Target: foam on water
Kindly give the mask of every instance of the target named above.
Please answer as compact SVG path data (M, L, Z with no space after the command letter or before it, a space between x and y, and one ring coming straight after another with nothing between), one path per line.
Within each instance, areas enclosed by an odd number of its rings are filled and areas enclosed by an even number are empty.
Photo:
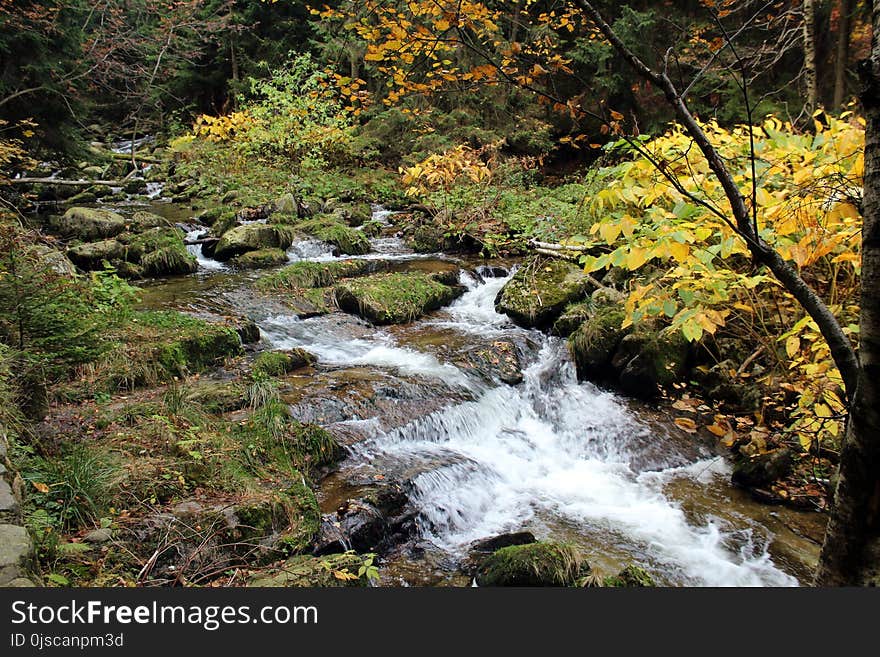
M202 248L203 244L188 244L186 247L188 252L197 258L198 265L200 270L215 271L220 271L228 269L226 265L214 259L206 257L203 253ZM185 238L187 241L199 239L206 232L202 226L188 231Z

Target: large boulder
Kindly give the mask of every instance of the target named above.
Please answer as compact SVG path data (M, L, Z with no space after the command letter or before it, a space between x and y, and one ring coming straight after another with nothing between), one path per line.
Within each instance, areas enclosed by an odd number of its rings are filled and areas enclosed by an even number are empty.
M600 381L614 378L617 374L610 365L621 340L629 331L621 328L625 315L623 308L617 304L604 304L591 307L590 316L569 336L568 345L573 358L578 376L581 380ZM563 320L559 318L557 325Z
M336 215L319 215L314 218L296 225L297 230L301 231L333 246L336 255L362 255L371 252L371 246L368 239L364 233L350 227Z
M28 253L37 256L41 262L57 274L64 276L73 276L77 273L73 264L64 253L60 251L41 244L37 244L28 247Z
M750 457L742 457L736 462L732 476L733 483L746 488L764 487L790 474L794 466L794 454L789 448L780 448L765 453Z
M573 586L583 577L589 574L590 568L577 549L572 546L557 542L548 541L509 546L499 549L487 557L479 567L476 579L478 586Z
M109 210L79 207L72 207L58 220L58 231L64 236L77 238L86 241L93 241L117 236L126 230L127 223L123 216Z
M286 249L292 243L293 235L289 229L272 225L259 223L252 223L235 227L225 232L215 247L214 257L219 260L228 260L233 257L252 251L270 248Z
M334 295L341 310L358 315L375 324L400 324L410 322L427 313L450 303L463 292L462 288L445 285L436 281L432 275L420 272L409 273L384 273L346 281L336 286Z
M680 331L664 330L658 331L649 327L642 327L621 339L611 365L620 372L618 386L623 393L637 398L650 399L658 395L662 389L669 387L683 378L686 372L690 351L689 344Z
M120 241L112 239L83 243L70 248L67 254L70 260L80 268L89 271L102 269L105 261L109 262L124 259L126 252L126 247Z
M591 286L590 280L576 264L564 260L539 257L532 259L523 265L501 290L495 300L496 310L507 315L516 323L527 328L545 328L551 326L569 304L582 298Z

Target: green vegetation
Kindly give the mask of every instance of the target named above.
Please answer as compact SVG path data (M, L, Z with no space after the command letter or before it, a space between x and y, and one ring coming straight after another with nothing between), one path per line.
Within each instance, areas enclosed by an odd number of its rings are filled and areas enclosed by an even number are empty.
M339 260L330 262L317 262L303 261L294 263L278 271L260 278L257 285L263 289L287 289L328 287L333 285L342 279L360 276L377 271L384 266L383 261L375 260Z
M431 311L448 304L460 294L461 290L439 283L429 274L414 272L377 274L358 279L351 279L336 286L335 291L337 302L340 308L348 312L360 315L374 324L396 324L409 322Z
M570 545L553 542L538 542L530 544L510 546L499 549L486 558L479 569L477 581L480 586L574 586L583 577L589 573L590 568L577 549Z

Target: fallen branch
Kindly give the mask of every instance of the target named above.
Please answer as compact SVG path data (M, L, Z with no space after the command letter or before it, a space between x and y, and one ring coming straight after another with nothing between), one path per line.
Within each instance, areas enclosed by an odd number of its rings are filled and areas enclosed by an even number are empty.
M579 253L586 253L593 249L590 248L592 247L571 245L565 245L554 243L543 242L536 239L531 239L530 244L539 249L555 252L567 252L567 251Z
M135 154L134 157L135 160L151 164L160 164L164 162L163 159ZM132 154L128 153L129 152L123 153L110 152L110 157L114 159L129 161L132 161Z
M0 185L23 184L45 184L56 185L79 186L106 185L107 186L123 186L127 181L115 180L78 180L47 178L37 178L26 177L22 178L7 179L0 181Z

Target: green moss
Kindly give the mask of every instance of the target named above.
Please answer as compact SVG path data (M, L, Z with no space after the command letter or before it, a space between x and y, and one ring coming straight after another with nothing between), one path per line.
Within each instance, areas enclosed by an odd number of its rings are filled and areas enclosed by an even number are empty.
M337 248L341 254L350 255L362 255L370 252L371 247L368 239L364 233L348 226L337 218L330 215L320 215L314 218L296 225L297 229L322 241L330 244Z
M568 305L582 298L589 285L589 281L579 266L565 260L542 258L534 258L523 265L501 291L496 300L496 309L506 314L515 322L526 327L543 327L551 325Z
M210 234L214 237L220 238L224 235L238 223L236 210L226 209L221 211L215 220L211 223Z
M154 337L160 343L155 348L155 360L171 373L195 372L201 371L225 357L241 354L241 344L239 336L234 329L170 311L148 311L135 314L140 326L152 329L157 333Z
M219 414L242 409L247 405L246 387L237 381L227 382L208 381L203 379L187 393L186 402L200 406L205 412L212 414Z
M589 573L589 566L583 559L577 549L570 545L554 542L538 542L529 544L504 547L491 554L484 562L477 577L477 583L481 586L574 586L578 579Z
M597 380L608 378L611 373L609 368L616 349L622 338L629 331L621 328L625 315L624 309L615 303L592 308L590 316L569 336L568 343L580 379Z
M341 279L360 276L378 271L388 265L382 261L364 260L356 260L352 259L327 262L319 262L303 261L294 263L260 279L257 286L263 289L302 288L314 288L331 286Z
M569 336L594 314L594 304L590 301L578 302L568 305L560 316L554 323L551 331L553 335L564 337Z
M193 273L198 270L197 259L186 250L185 246L174 246L160 249L144 255L140 262L145 274L155 276Z
M302 475L295 476L300 473L293 473L294 484L284 491L284 496L289 506L290 527L278 540L276 547L280 549L287 555L299 553L307 549L318 532L321 524L321 515L318 503L314 492L306 483Z
M653 578L642 567L635 565L629 565L616 575L608 577L603 580L603 585L607 587L653 587L657 586Z
M343 310L357 314L376 324L396 324L409 322L452 301L460 294L460 290L437 282L431 275L419 272L410 273L385 273L348 281L336 286L335 292L338 305Z
M297 423L293 431L293 443L300 463L304 466L320 467L333 464L341 457L342 451L335 437L330 432L316 424Z
M278 248L265 248L243 254L232 259L231 263L238 268L251 269L265 268L285 264L288 260L286 252Z
M301 349L294 349L289 351L265 351L260 353L255 359L252 368L253 373L261 373L270 376L279 376L314 362L315 358L305 350Z

